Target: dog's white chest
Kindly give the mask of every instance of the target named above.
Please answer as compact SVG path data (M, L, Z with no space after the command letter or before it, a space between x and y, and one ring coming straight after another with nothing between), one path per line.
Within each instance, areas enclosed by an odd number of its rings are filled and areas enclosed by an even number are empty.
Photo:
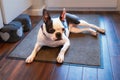
M44 39L41 44L41 45L46 46L52 47L56 47L64 44L66 42L63 40L57 41L47 40L49 39Z
M43 43L44 41L43 45L51 47L56 47L64 44L66 42L64 40L56 41L54 41L44 40Z

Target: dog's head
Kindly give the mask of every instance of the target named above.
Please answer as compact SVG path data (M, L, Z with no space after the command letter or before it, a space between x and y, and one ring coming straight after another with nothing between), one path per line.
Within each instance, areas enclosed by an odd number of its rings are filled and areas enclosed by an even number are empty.
M64 26L62 23L62 20L63 22L66 16L65 14L66 14L65 8L58 18L51 18L50 14L49 13L46 9L43 9L43 22L44 20L43 28L45 35L50 38L50 39L55 41L58 40L62 40L63 39L64 29L65 31Z

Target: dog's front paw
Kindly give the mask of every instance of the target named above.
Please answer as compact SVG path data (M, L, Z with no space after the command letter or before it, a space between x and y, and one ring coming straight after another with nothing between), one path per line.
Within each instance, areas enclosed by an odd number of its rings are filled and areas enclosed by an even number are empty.
M30 57L29 55L25 61L26 63L30 63L33 62L34 58L34 56L30 55Z
M59 63L63 63L64 59L64 55L60 54L59 54L57 58L57 62Z

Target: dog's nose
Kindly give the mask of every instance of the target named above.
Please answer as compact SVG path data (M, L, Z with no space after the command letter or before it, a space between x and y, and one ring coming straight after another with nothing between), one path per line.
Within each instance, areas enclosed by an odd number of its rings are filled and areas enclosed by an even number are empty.
M61 33L59 32L56 33L56 38L59 39L61 39Z

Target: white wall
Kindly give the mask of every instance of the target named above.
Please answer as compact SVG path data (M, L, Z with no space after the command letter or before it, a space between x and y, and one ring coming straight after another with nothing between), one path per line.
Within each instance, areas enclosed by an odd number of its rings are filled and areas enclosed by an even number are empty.
M53 8L51 9L58 8L62 8L60 9L67 8L65 9L69 8L72 9L72 8L76 9L76 8L81 10L81 8L115 8L117 5L117 0L74 0L76 1L72 0L46 0L47 7L48 9Z
M32 4L33 4L32 8L34 9L38 9L42 7L45 3L44 1L46 0L32 0Z
M0 28L4 27L3 26L3 22L1 14L1 7L0 10Z
M32 0L33 1L33 4L32 7L30 8L30 13L31 15L41 15L41 12L43 8L45 8L45 0ZM118 5L117 5L117 8L114 9L112 9L113 11L120 11L120 0L117 1ZM111 9L105 9L106 11L110 11ZM88 10L92 10L92 9L88 9ZM101 10L102 11L102 9ZM94 9L93 10L94 10Z
M1 0L1 5L0 3L2 16L3 18L3 22L4 24L8 24L10 22L24 11L30 7L31 5L31 1L29 0Z
M118 0L118 5L117 10L120 11L120 0Z
M34 16L38 15L42 15L42 11L44 7L45 9L45 0L32 0L32 7L26 11L27 13Z
M1 5L0 7L0 28L4 27L3 26L3 21L1 11ZM1 1L0 3L1 4Z

